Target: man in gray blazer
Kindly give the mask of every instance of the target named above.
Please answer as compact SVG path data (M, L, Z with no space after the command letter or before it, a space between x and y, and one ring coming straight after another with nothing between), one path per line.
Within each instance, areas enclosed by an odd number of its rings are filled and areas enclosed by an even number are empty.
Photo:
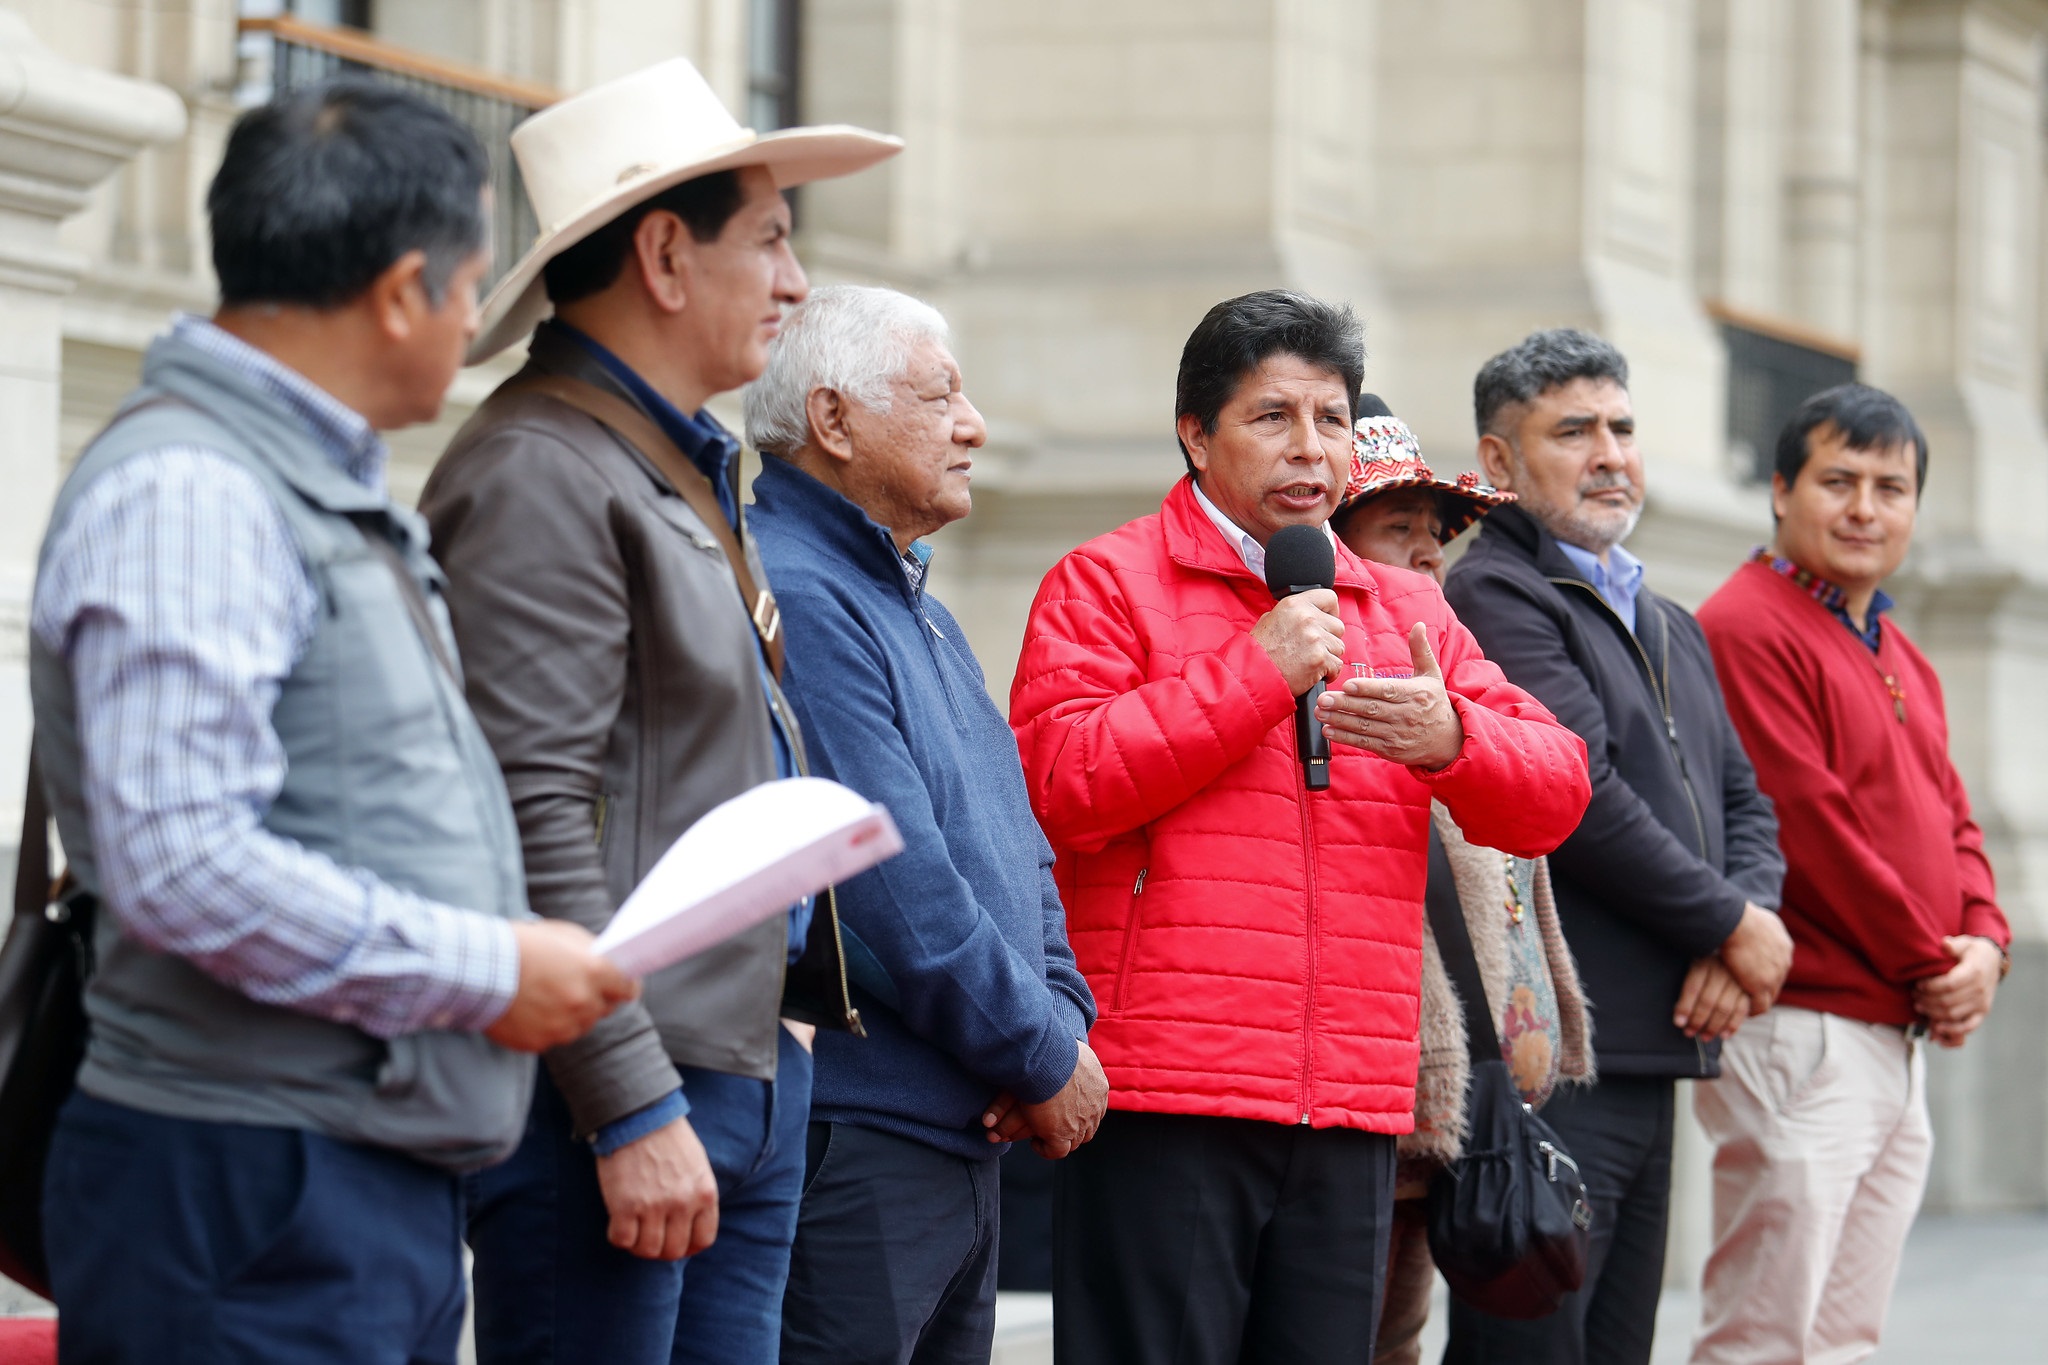
M709 809L758 784L805 771L801 741L780 690L781 625L735 494L738 445L703 405L759 375L782 308L802 300L807 282L788 245L789 211L778 186L858 169L891 154L899 143L855 130L789 130L758 138L737 127L690 63L678 59L572 97L524 123L512 141L539 222L551 225L487 300L475 360L531 335L527 366L492 395L454 440L422 498L468 667L468 695L502 766L517 816L534 909L598 930L672 842ZM806 903L648 980L643 998L577 1044L548 1053L521 1151L472 1185L479 1360L772 1365L804 1163L813 1023L859 1028L845 997L835 921ZM829 983L830 1000L795 1001L784 978Z

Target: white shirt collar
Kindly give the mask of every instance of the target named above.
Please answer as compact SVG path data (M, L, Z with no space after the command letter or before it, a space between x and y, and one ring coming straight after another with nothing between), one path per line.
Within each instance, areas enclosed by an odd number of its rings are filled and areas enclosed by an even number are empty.
M1190 483L1199 506L1211 523L1252 572L1263 579L1266 554L1264 549L1253 536L1238 526L1217 508L1201 489L1199 482L1191 478ZM1320 527L1335 547L1336 539L1327 522Z

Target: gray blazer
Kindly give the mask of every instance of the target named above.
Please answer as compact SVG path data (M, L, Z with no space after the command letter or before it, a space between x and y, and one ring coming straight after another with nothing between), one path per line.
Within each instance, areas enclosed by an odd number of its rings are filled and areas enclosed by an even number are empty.
M421 497L465 664L468 698L500 762L518 821L532 908L598 930L676 837L712 807L778 774L754 631L717 539L651 463L592 419L548 397L499 391L459 430ZM764 1079L774 1075L787 952L787 922L780 917L647 980L641 1002L622 1008L585 1038L545 1058L582 1136L643 1107L676 1087L675 1062ZM544 324L535 335L527 370L567 374L634 401L584 349ZM821 904L808 952L837 955L836 923ZM756 581L766 583L751 536L741 539Z

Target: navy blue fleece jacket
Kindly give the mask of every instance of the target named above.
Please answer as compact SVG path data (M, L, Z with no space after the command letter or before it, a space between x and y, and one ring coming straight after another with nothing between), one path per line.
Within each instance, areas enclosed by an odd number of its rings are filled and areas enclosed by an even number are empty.
M756 483L749 521L782 612L786 638L785 690L799 716L812 769L888 807L906 842L904 853L838 888L838 902L854 990L870 1035L818 1034L812 1117L892 1132L962 1156L994 1158L1002 1149L986 1140L979 1117L997 1091L1008 1088L1028 1103L1046 1100L1067 1082L1094 1014L1094 1001L1067 945L1064 914L1052 874L1053 854L1031 811L1014 738L956 621L907 571L888 532L845 497L781 460L768 458Z

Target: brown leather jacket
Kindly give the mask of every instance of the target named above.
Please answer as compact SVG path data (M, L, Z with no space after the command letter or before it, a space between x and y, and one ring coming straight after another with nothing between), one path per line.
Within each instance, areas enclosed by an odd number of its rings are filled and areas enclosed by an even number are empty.
M503 770L520 828L531 905L536 912L598 930L679 833L718 803L778 775L768 705L787 710L778 690L764 700L755 633L717 539L649 461L591 418L541 394L512 394L516 376L465 423L427 483L421 502L442 564L471 703ZM642 998L545 1060L583 1135L642 1108L676 1087L675 1062L764 1079L774 1075L787 955L787 920L781 916L646 981ZM633 399L579 344L545 324L535 334L527 370L571 375ZM836 926L828 903L819 904L800 977L841 981ZM742 537L754 580L766 583L752 538Z

